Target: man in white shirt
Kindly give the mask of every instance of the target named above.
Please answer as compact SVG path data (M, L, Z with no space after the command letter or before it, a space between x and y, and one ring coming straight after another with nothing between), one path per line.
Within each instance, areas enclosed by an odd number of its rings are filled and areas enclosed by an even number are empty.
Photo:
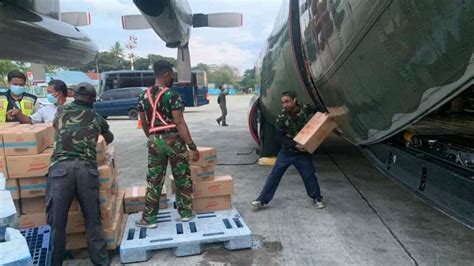
M27 116L20 112L19 110L15 109L10 110L7 114L7 116L14 116L23 124L49 123L52 123L56 113L57 107L63 105L66 101L67 94L68 90L66 85L63 81L59 80L53 80L48 83L47 93L48 91L47 97L49 104L43 107L34 113L30 116Z

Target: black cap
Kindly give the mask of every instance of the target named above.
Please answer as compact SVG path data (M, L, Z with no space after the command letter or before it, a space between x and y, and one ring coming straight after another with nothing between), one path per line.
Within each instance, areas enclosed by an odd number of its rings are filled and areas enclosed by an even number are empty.
M89 83L85 82L81 82L83 83L80 83L76 86L75 91L76 94L81 95L87 96L96 97L96 90L94 86Z
M297 96L295 92L293 91L284 91L286 92L282 92L281 96L284 97L282 96L287 96L293 98L291 99L295 99Z

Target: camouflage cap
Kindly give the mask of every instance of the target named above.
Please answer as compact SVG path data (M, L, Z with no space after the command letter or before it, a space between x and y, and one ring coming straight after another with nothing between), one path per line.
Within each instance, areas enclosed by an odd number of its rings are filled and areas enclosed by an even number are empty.
M81 95L87 96L96 97L96 90L94 86L89 83L85 82L81 82L83 83L80 83L76 86L75 91L76 94Z

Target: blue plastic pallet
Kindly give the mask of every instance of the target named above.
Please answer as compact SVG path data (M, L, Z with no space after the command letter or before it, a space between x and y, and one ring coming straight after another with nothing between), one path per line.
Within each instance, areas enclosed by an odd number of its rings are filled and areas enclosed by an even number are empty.
M233 206L228 210L203 213L199 213L189 222L181 222L180 217L175 208L174 199L169 200L168 209L162 209L158 215L158 228L152 229L140 228L135 226L135 222L142 218L142 213L130 214L123 235L120 247L120 258L122 263L128 263L144 261L148 260L151 256L151 251L162 249L173 248L176 256L188 256L202 253L202 245L210 243L215 243L222 242L227 250L232 250L243 249L252 247L252 233L238 212Z
M39 227L24 229L20 230L21 234L25 237L33 260L33 265L43 266L44 265L50 265L51 255L50 239L51 233L51 229L49 225L44 225Z

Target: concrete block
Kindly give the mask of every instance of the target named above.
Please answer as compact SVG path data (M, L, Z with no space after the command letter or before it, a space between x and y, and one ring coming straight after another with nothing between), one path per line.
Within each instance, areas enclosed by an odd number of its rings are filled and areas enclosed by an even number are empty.
M5 227L18 228L18 218L17 213L11 193L9 191L3 190L4 191L0 191L0 227Z
M26 239L23 236L18 230L11 228L7 228L6 231L5 238L6 242L0 243L0 265L14 266L29 265L33 265L32 259Z

